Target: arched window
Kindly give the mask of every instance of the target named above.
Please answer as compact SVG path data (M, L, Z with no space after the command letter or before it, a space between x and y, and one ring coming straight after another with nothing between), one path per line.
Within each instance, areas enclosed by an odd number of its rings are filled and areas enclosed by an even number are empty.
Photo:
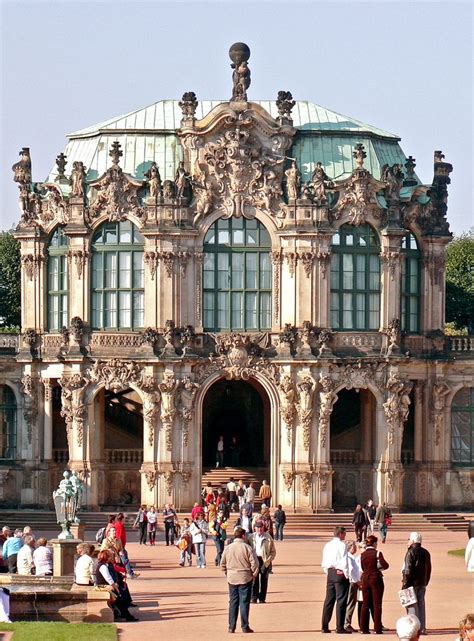
M418 248L417 242L413 234L409 233L403 237L401 247L402 257L401 306L401 329L411 333L415 333L419 331L420 325L420 252Z
M451 459L453 464L457 466L474 466L474 388L463 388L457 392L453 400L451 410Z
M270 251L271 243L268 231L255 219L231 218L226 220L220 219L209 228L204 241L203 314L204 329L211 331L246 330L271 330L271 272Z
M7 459L11 460L16 458L17 415L16 401L13 391L7 386L0 386L0 459Z
M144 323L144 267L143 252L144 238L132 222L128 221L114 223L106 223L95 233L92 244L92 326L96 329L133 329L142 328Z
M67 254L69 243L69 239L66 235L62 227L58 227L52 235L48 248L48 272L47 276L48 282L48 299L47 303L48 315L48 327L50 331L58 331L64 326L68 326L68 263Z
M368 225L356 227L346 224L333 236L331 266L331 325L334 330L378 330L380 323L380 248L377 235L372 227Z

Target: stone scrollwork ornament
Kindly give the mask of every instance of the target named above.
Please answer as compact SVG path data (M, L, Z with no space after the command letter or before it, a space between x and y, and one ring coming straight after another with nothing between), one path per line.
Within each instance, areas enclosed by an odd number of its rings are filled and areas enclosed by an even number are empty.
M153 446L155 434L156 417L157 417L159 410L159 396L156 392L155 394L145 394L143 405L143 417L144 425L147 429L148 433L148 441L150 446Z
M433 386L433 402L434 400L433 418L435 430L435 445L439 446L441 439L441 433L442 435L445 420L444 411L445 413L446 398L449 394L451 390L447 383L441 379L437 379Z
M297 414L296 404L297 400L297 391L293 382L289 375L284 375L281 380L278 386L281 405L281 415L287 429L287 440L290 446L292 442L292 435L293 427Z
M168 451L172 451L172 432L174 419L177 411L176 406L176 397L180 381L175 378L174 372L167 370L164 374L161 383L157 385L161 395L161 412L160 416L165 433L166 439L166 446Z
M142 371L139 365L131 361L123 361L120 359L112 359L108 361L102 361L98 360L94 363L93 367L87 370L87 374L90 381L94 383L103 382L106 390L111 390L115 393L123 391L129 387L131 383L139 384L142 375Z
M321 376L319 382L321 389L319 393L320 406L319 413L319 436L321 447L326 447L330 418L334 405L338 397L334 390L336 385L330 376L326 375L327 376Z
M184 93L181 100L178 104L182 111L183 119L194 119L198 103L195 93L191 91Z
M312 484L312 473L310 472L305 472L300 474L300 476L302 491L304 496L309 496Z
M187 375L181 382L179 388L179 397L178 410L182 418L183 440L183 444L187 447L189 436L189 426L193 417L193 406L196 393L200 386L196 383Z
M150 492L153 491L156 486L156 483L159 476L158 472L155 470L146 470L144 474L148 488Z
M294 481L296 477L296 473L295 472L291 470L287 470L282 473L283 478L286 490L289 492L291 491Z

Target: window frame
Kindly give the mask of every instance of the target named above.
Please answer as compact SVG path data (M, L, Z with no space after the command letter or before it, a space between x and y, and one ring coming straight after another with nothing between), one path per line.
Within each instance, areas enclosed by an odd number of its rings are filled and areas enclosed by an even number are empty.
M11 424L12 428L4 433L0 430L0 461L9 461L16 460L17 452L18 421L17 414L17 403L15 395L12 389L8 385L2 384L3 391L0 403L0 414L5 415L5 423L1 422L2 426L4 424L8 427L9 424L7 420L8 414L6 413L10 410L12 419ZM10 401L5 401L5 392L7 392L10 397ZM2 456L6 453L11 454L8 456Z
M69 260L68 255L70 244L69 237L65 234L64 227L58 226L51 235L48 245L48 260L46 274L47 283L46 290L47 303L46 308L46 324L49 332L60 332L63 327L68 325L69 301ZM50 288L53 260L51 259L58 259L59 270L58 271L58 280L61 280L61 285L66 284L66 290L62 287L55 289ZM58 305L57 310L53 313L53 301L58 300ZM53 314L57 315L57 322L50 322Z
M456 468L468 467L474 467L474 387L463 387L457 391L453 398L451 406L451 430L450 457L451 465ZM453 430L454 415L459 413L468 415L469 419L470 433L469 431L470 447L470 457L468 461L458 460L454 460L453 452L462 452L462 449L453 447L453 442L456 437ZM456 404L456 397L465 390L467 390L469 397L469 403L464 405Z
M207 230L203 245L204 258L202 282L202 314L204 331L219 332L239 331L244 332L270 331L272 324L272 284L271 241L270 235L264 224L257 220L232 217L228 219L219 218ZM219 269L220 256L226 256L227 270ZM220 313L227 317L227 327L221 322ZM256 287L248 285L252 273ZM233 268L235 262L241 262L242 269ZM235 322L235 311L240 314L240 322ZM248 270L249 261L254 261L254 269ZM214 264L211 269L206 269L209 260ZM213 317L212 325L207 322L211 313ZM237 242L238 234L242 234L242 242ZM237 279L241 281L240 286L233 286ZM233 256L242 256L240 260L234 261ZM250 315L254 315L255 322L253 327ZM212 287L205 282L212 278ZM253 236L255 243L247 242ZM240 305L236 306L237 296L240 300ZM227 286L221 286L226 278ZM221 305L225 299L225 307ZM250 306L253 298L254 304Z
M411 334L419 334L421 330L421 310L422 312L421 299L422 295L421 283L422 255L415 235L411 232L407 232L401 241L401 274L400 297L400 310L401 330ZM412 263L415 259L417 263L417 267L416 292L413 292L411 287L412 279ZM416 299L417 312L416 313L416 329L410 329L410 318L415 315L412 312L413 299ZM416 247L412 247L412 239Z
M119 222L104 222L94 233L91 244L91 281L90 285L91 297L91 326L96 331L138 331L143 329L145 304L144 239L136 225L131 221L127 219ZM121 272L128 272L129 286L121 286ZM121 269L121 256L129 255L129 265L127 269ZM129 299L128 307L120 307L120 301L127 294ZM115 257L111 262L115 264L115 268L107 269L108 257ZM124 323L121 319L122 315L127 310L130 323ZM141 295L142 306L137 306L135 299L136 294ZM121 241L121 237L130 230L130 240ZM136 267L135 256L141 255L140 268ZM109 233L115 236L115 242L109 242L107 237ZM114 273L115 286L111 286L109 280ZM141 286L134 286L137 273ZM113 315L115 322L109 324L109 318ZM136 313L140 313L140 321L136 321ZM110 308L105 306L111 304L114 299L114 304ZM100 286L97 285L100 277Z
M334 235L331 248L330 291L329 313L331 326L334 331L343 331L373 332L379 330L380 324L382 285L381 287L380 241L376 231L371 225L354 226L347 224L343 224ZM378 284L377 289L371 288L371 275L377 272L370 270L373 265L372 257L376 257L377 262ZM378 315L377 325L372 327L370 317L376 311ZM352 281L352 287L344 285L345 274L349 274ZM364 263L364 270L357 269L358 257L363 257ZM371 310L372 298L376 294L378 310ZM352 326L346 326L345 317L349 311L352 318ZM358 282L358 274L364 274L364 287L360 286ZM364 314L363 326L357 321L360 313ZM350 296L351 307L346 310L344 306ZM363 295L364 306L363 311L358 309ZM336 273L338 280L337 287L333 287L333 283ZM353 267L349 270L343 268L351 261ZM357 241L364 238L366 242L363 246ZM353 244L346 242L351 235L353 239ZM338 314L337 323L334 323L334 314ZM335 261L339 263L335 271L334 267ZM332 306L336 296L337 306ZM345 260L345 257L350 257L349 261Z

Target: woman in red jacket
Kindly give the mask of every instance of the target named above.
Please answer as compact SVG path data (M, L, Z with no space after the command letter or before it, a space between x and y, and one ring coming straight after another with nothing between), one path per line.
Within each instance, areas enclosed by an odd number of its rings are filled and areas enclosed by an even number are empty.
M381 570L389 569L389 565L385 560L381 552L377 551L377 537L372 535L366 538L366 550L361 556L362 578L362 586L363 600L361 614L360 627L362 634L369 634L369 609L371 609L374 622L375 634L382 634L382 601L384 588L383 576Z

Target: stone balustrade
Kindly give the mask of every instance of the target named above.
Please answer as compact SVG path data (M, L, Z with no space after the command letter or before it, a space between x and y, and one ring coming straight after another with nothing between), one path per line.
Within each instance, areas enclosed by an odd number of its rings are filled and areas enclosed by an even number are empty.
M331 464L340 464L349 465L356 464L360 463L360 452L352 450L335 450L331 449L330 456Z
M452 352L469 352L474 351L474 336L458 336L454 337L449 337L449 350Z
M115 464L141 464L143 461L143 449L104 449L105 461L106 463Z

